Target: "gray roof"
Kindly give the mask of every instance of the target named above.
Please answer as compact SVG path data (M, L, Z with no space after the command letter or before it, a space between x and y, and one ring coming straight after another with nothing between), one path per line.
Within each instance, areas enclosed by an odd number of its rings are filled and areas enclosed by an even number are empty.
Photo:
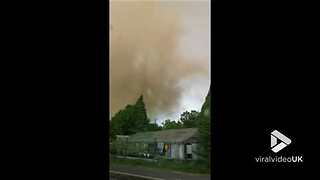
M152 143L156 141L156 142L173 143L181 143L191 141L196 141L196 140L198 136L198 129L196 128L186 128L182 129L173 129L157 131L143 132L137 133L130 136L128 140L130 142L139 142Z

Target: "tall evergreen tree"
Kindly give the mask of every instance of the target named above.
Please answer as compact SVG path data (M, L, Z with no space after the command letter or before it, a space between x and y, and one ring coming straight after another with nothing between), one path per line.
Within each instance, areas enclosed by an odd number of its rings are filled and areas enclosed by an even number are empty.
M138 99L135 105L134 106L134 113L132 117L134 118L134 127L136 128L136 132L145 131L148 129L149 125L149 120L147 116L144 100L143 102L143 95L141 95Z
M144 100L143 102L143 96L141 95L138 99L136 103L133 105L128 105L122 110L116 113L114 117L112 117L110 124L110 138L115 140L115 136L119 134L124 135L128 135L143 131L146 131L150 129L155 129L159 127L157 127L149 124L149 120L147 116Z
M199 128L200 144L200 148L198 152L200 156L206 162L208 166L210 166L210 162L211 142L211 127L210 122L211 122L210 118L211 98L211 94L210 90L212 89L209 89L208 95L207 95L204 103L201 109L201 111L199 115Z

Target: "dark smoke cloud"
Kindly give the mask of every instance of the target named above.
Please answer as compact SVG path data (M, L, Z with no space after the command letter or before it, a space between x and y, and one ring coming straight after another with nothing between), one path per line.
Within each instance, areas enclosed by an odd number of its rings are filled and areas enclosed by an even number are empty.
M141 94L143 94L149 116L154 117L159 114L175 112L184 88L178 85L180 81L191 76L208 73L208 68L200 64L197 64L197 60L189 60L177 51L179 38L183 30L177 8L180 6L172 6L157 2L119 2L113 1L111 4L111 22L110 35L111 39L110 56L110 103L112 115L129 104L134 103Z

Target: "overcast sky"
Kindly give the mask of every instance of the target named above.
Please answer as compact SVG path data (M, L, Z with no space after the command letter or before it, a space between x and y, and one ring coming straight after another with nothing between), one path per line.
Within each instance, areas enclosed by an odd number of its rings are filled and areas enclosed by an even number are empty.
M166 119L177 120L182 112L188 110L200 110L210 86L210 11L209 1L203 0L197 0L189 1L183 0L177 1L167 1L163 0L159 3L153 4L152 8L145 8L142 10L138 8L131 8L127 10L128 6L137 6L142 5L141 1L132 1L113 0L111 4L111 22L112 26L111 35L111 53L112 54L110 69L112 71L110 79L111 96L111 111L116 112L124 106L135 101L139 93L143 92L147 107L148 112L152 119L157 119L157 123L160 123ZM157 61L163 61L167 65L157 64L153 64L148 69L148 73L143 74L133 73L129 75L127 71L122 72L117 70L117 64L123 63L129 64L135 61L132 66L137 65L137 61L150 64L150 55L147 62L140 58L146 55L148 51L145 47L152 49L152 56L154 60L160 57ZM161 77L153 77L153 74L158 74L159 72L156 67L163 69L170 69L170 72L177 70L177 74L163 76L164 81L168 78L168 83L162 83L157 84L151 81L162 81ZM138 76L147 76L144 78L136 78L135 81L144 81L140 87L135 88L127 87L128 91L119 88L126 88L125 85L130 86L130 83L118 82L122 79L128 82L134 75ZM133 52L124 51L134 55L122 57L121 50L130 49L138 47L145 43L143 51L136 50ZM171 39L157 39L153 41L154 37L160 37L166 33L169 35L163 37L174 37L173 47ZM145 26L145 33L142 27L141 37L149 37L140 41L139 34L141 30L136 30L135 27L141 27ZM166 32L170 27L173 29L172 22L178 25L176 32ZM190 71L189 75L178 72L182 69L185 71ZM170 49L166 50L166 41L168 41ZM158 103L166 97L171 97L168 100ZM130 24L129 18L136 22L135 24ZM130 62L125 62L124 58L130 58ZM127 31L120 36L121 31ZM137 36L133 41L131 36ZM177 99L174 101L169 101L173 98ZM129 68L135 68L128 65L126 66ZM137 22L138 17L142 20ZM132 47L127 44L134 44ZM159 95L159 99L154 97ZM167 102L167 106L163 105ZM168 61L164 60L167 57ZM151 16L154 18L147 18ZM178 76L173 78L171 76ZM119 37L122 37L121 41ZM162 26L157 25L162 24Z

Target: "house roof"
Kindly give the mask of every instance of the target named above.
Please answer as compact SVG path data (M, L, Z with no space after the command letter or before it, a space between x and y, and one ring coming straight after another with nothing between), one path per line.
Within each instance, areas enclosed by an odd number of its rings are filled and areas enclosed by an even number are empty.
M156 141L156 142L173 143L178 143L187 142L191 140L195 140L198 136L198 129L196 128L186 128L182 129L173 129L157 131L143 132L137 133L130 136L128 140L130 142L137 142L152 143Z

